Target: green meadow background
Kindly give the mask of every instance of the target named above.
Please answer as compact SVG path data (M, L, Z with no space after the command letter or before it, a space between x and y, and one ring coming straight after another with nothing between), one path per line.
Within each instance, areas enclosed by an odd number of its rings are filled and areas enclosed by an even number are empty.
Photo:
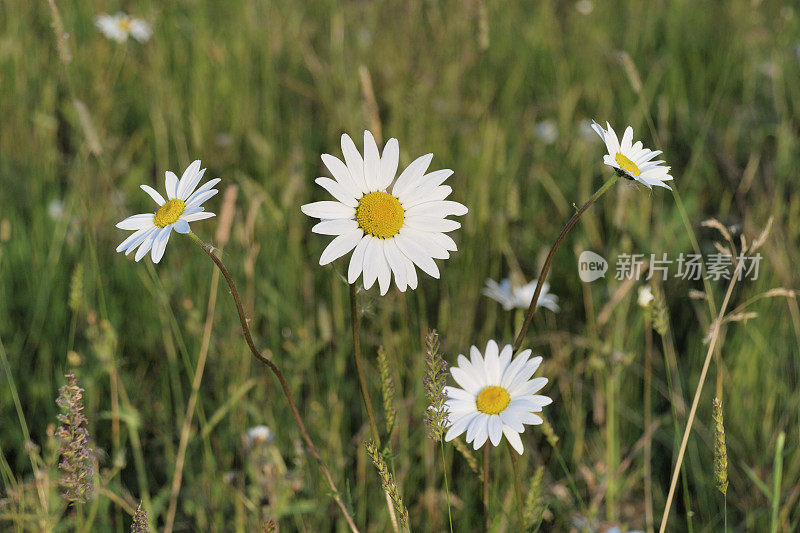
M433 168L452 168L453 198L471 209L454 236L460 249L441 264L441 281L421 275L419 290L379 297L376 288L361 293L363 347L374 406L382 419L376 351L385 347L394 377L398 421L386 448L415 531L448 530L439 446L424 436L424 334L436 327L448 361L491 338L511 343L521 313L509 313L479 293L486 277L537 276L545 252L573 211L611 174L601 161L605 148L584 121L611 122L620 134L626 125L670 163L676 191L647 190L623 179L586 214L558 252L549 279L562 312L538 311L524 345L545 357L539 373L551 379L545 391L556 401L544 410L559 439L554 449L538 425L525 430L524 488L542 466L543 531L643 530L660 521L679 442L707 349L710 306L689 292L709 290L718 310L728 281L693 282L671 277L662 284L670 325L665 342L652 332L652 424L646 429L643 393L648 329L633 285L612 278L584 285L577 275L577 254L589 248L613 261L621 253L712 253L720 234L700 224L712 216L752 241L773 217L758 278L735 285L729 310L773 288L797 289L800 254L800 8L771 0L570 2L509 0L375 1L56 1L64 30L59 51L49 1L1 0L0 8L0 529L11 531L129 531L132 511L141 501L159 532L166 523L181 434L198 359L207 355L183 467L174 531L256 531L270 518L284 531L346 531L346 526L314 461L305 448L276 381L247 351L227 288L216 283L212 263L190 240L174 234L161 264L137 263L113 250L128 234L113 225L130 214L154 209L140 183L162 190L165 170L181 171L196 157L223 183L207 208L219 214L227 188L238 187L230 236L218 232L219 218L192 224L199 237L219 245L242 294L257 344L284 370L307 425L362 531L385 531L391 527L378 476L361 445L370 435L354 370L344 260L319 268L318 258L329 238L312 234L299 205L327 197L312 181L324 174L320 153L340 155L339 136L347 131L360 147L363 130L399 139L401 167L423 153L434 152ZM667 530L722 532L725 506L714 480L712 398L722 393L728 449L728 530L796 532L800 521L800 311L793 296L759 298L722 327L719 354L710 367ZM58 498L56 397L68 371L74 371L84 391L89 429L99 453L96 498L77 509ZM444 447L455 531L472 531L484 521L480 482L457 449ZM514 498L506 450L492 449L491 530L515 530ZM150 42L111 43L94 28L96 14L123 10L145 19L155 28ZM275 434L269 444L247 443L247 429L264 424ZM651 472L645 469L646 441L652 442ZM671 372L663 362L672 350L676 363Z

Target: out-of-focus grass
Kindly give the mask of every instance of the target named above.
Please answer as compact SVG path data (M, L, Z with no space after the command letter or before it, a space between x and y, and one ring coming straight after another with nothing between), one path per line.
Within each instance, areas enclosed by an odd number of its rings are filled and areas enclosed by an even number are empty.
M231 240L223 253L249 308L257 343L271 351L297 396L311 431L359 523L381 532L390 524L376 476L360 444L368 434L352 365L346 287L331 268L316 266L326 239L313 235L299 205L324 197L312 180L323 173L319 153L339 153L337 136L375 126L362 90L360 69L365 67L374 87L383 137L400 139L401 164L433 151L435 168L453 168L453 198L471 208L456 236L460 250L442 266L442 280L423 279L415 292L378 298L374 289L363 295L365 356L377 399L376 348L385 346L395 373L399 420L391 442L394 468L415 529L442 530L447 524L436 447L423 436L422 335L436 327L449 359L492 336L510 342L515 319L479 294L484 278L506 276L517 264L528 278L535 277L542 254L572 211L604 180L601 143L580 126L587 119L632 125L646 143L664 151L700 247L709 252L717 235L698 224L711 215L755 237L771 215L776 218L757 280L736 287L733 306L771 287L797 287L800 206L797 179L800 133L800 13L788 4L739 0L698 6L690 2L599 2L585 15L571 2L470 1L414 2L325 1L277 2L235 0L223 2L134 2L124 7L154 24L155 36L146 45L109 43L93 28L94 15L120 7L108 2L60 2L72 63L59 62L47 2L2 2L0 11L0 348L7 356L0 389L1 524L37 530L43 505L64 525L71 519L51 490L35 491L31 456L45 481L55 483L51 432L62 375L73 368L85 390L90 430L104 454L100 461L103 492L85 507L97 530L121 530L141 498L154 524L164 524L179 437L200 346L212 265L187 239L173 238L161 265L136 264L112 250L125 236L113 223L151 206L139 183L162 187L164 170L181 171L194 157L240 192ZM546 528L562 532L585 522L644 528L642 376L645 328L632 290L599 323L596 318L621 285L614 279L583 286L577 276L575 253L588 248L613 259L619 253L692 253L690 237L669 191L646 192L623 182L587 214L557 257L549 281L561 300L561 313L540 312L525 344L543 355L554 403L545 411L560 438L558 445L587 507L575 500L552 450L536 426L525 433L525 473L545 464ZM253 530L268 517L288 528L315 532L340 519L313 461L305 453L283 397L271 377L249 359L227 291L220 290L210 350L183 476L176 531ZM800 387L800 313L794 299L764 299L750 307L759 317L726 326L721 369L713 365L685 463L688 493L680 488L670 530L720 530L723 503L713 484L711 399L720 372L729 455L728 524L757 532L773 523L775 441L786 431L777 518L784 531L800 521ZM655 518L660 518L677 447L670 406L690 403L704 355L709 308L687 294L703 285L670 278L665 285L681 380L669 390L658 343L654 363L653 491ZM459 454L447 447L455 525L461 531L481 522L480 486ZM505 453L493 450L493 507L498 525L513 523L513 495ZM246 447L244 433L262 423L276 434L264 458ZM536 137L536 124L552 119L560 133L551 145ZM71 309L68 305L71 279L79 264L83 289ZM197 234L212 240L216 220L195 225ZM718 307L726 285L711 282ZM82 122L75 98L89 111ZM86 141L96 133L100 153Z

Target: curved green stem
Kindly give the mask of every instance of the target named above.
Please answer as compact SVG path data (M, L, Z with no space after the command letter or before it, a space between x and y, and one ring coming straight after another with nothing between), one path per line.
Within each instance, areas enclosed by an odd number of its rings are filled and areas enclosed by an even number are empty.
M355 533L359 531L344 503L329 471L307 431L286 380L282 373L272 360L262 354L254 344L242 303L230 273L220 259L214 252L214 248L201 240L193 233L189 231L188 236L206 252L218 268L228 284L236 306L242 329L246 342L253 356L267 366L279 381L303 439L317 462L333 494L333 498L339 507L349 526L351 531Z
M518 351L523 341L532 320L542 288L544 282L549 271L552 261L557 250L566 235L577 222L583 213L612 186L620 177L617 173L614 176L604 183L584 205L578 209L562 229L559 235L550 250L540 273L536 287L522 327L514 343L513 348L514 354Z

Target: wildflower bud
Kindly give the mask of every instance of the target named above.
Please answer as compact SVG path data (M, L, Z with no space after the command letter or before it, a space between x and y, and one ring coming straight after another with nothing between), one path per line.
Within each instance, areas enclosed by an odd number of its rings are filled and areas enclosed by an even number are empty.
M437 442L441 440L445 430L448 425L447 396L444 390L448 373L448 367L439 351L438 333L433 329L426 337L426 374L423 380L428 408L425 415L426 432L429 438Z
M400 523L404 527L408 527L408 510L404 505L398 488L395 483L387 465L383 457L374 442L371 440L364 443L369 456L377 470L381 479L383 490L388 494L392 501Z
M264 524L262 529L262 533L276 533L277 531L277 525L275 521L270 519Z
M141 503L140 503L134 513L133 518L132 524L131 533L149 533L150 530L148 517L146 511L142 507Z
M61 483L64 498L71 502L86 502L92 495L95 470L93 458L94 452L91 446L89 433L85 426L87 421L83 413L82 389L78 385L75 375L71 372L65 376L67 383L60 388L60 393L56 402L63 412L57 416L61 424L57 430L56 435L60 444L60 452L61 460L58 465L62 474Z
M378 350L378 366L380 377L386 430L387 434L391 433L394 427L396 418L396 411L394 405L394 386L390 371L386 352L381 345Z
M727 466L727 453L725 439L725 432L723 422L722 404L720 398L714 398L713 403L714 437L714 471L718 489L722 494L726 494L728 485Z

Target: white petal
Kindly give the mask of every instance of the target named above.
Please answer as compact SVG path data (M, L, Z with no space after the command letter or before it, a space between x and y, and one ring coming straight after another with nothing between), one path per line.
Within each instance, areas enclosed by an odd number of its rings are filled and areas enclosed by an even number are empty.
M503 423L498 415L493 415L489 417L488 425L487 430L488 428L489 437L492 444L496 447L499 445L502 435Z
M378 255L383 253L378 239L371 236L365 236L364 239L368 240L363 261L363 281L365 289L369 289L377 279L379 267L381 265L381 261Z
M605 138L609 152L609 154L615 155L620 152L620 147L619 143L618 138L615 132L607 121L607 133Z
M447 219L427 216L407 216L404 221L409 227L423 231L443 233L453 231L460 228L461 224L459 222Z
M222 180L220 178L216 178L208 181L198 188L192 194L186 201L187 204L191 203L195 197L212 188Z
M502 421L503 425L509 426L513 430L520 432L524 431L524 426L521 420L517 415L515 411L507 409L499 414L499 416Z
M144 235L149 231L152 230L152 227L147 227L136 231L130 235L116 248L116 252L120 252L124 251L135 241Z
M337 200L343 204L354 208L358 206L358 202L352 194L344 187L340 183L329 178L320 177L315 180L315 182L327 191Z
M187 208L196 207L202 205L205 201L214 196L218 193L218 189L211 189L203 192L198 195L192 195L191 200L187 200L186 205Z
M165 200L160 193L151 187L147 185L141 185L140 188L148 194L159 206L163 206L165 204Z
M361 274L363 269L365 251L369 242L369 238L366 237L361 239L354 250L349 264L348 273L348 283L353 284Z
M501 374L499 364L499 349L497 343L493 340L489 340L484 353L484 361L487 377L487 383L494 385L499 385Z
M418 283L418 279L415 266L411 260L403 254L401 253L402 258L406 268L406 274L408 282L408 287L413 290L417 289Z
M511 428L507 426L503 426L503 431L508 441L515 450L522 456L524 449L519 433L515 431Z
M393 239L386 239L384 242L384 251L388 264L394 275L396 285L401 292L404 292L408 284L407 280L406 267L404 259L405 256L401 253Z
M390 287L391 277L391 270L385 255L385 240L379 239L380 249L378 256L380 263L378 267L378 282L381 295L385 295Z
M483 417L480 419L482 423L477 426L478 430L474 437L473 446L476 450L480 448L486 441L489 435L488 432L488 417Z
M633 135L633 130L631 126L628 126L624 132L620 147L622 154L629 154L631 151Z
M173 224L173 228L176 232L181 234L185 234L189 233L190 229L188 222L184 219L180 219Z
M154 264L158 264L162 258L171 233L171 225L168 225L160 230L155 239L152 246L151 258Z
M405 191L409 191L416 187L418 180L421 179L431 162L433 155L429 153L414 160L400 175L393 186L392 193L395 197L401 198Z
M499 356L499 360L500 376L498 376L498 381L508 366L510 361L513 354L513 348L511 344L506 344L501 350Z
M336 219L332 220L323 220L312 227L312 232L314 233L326 235L340 235L351 232L358 227L358 223L354 220L350 219Z
M415 242L399 233L394 239L400 251L421 269L429 275L437 279L441 276L434 261L429 255L425 253L424 249Z
M443 240L437 237L445 234L436 234L425 232L404 226L401 230L400 234L410 239L422 247L426 254L430 256L434 259L447 259L450 255L447 246L443 246Z
M341 145L343 153L347 166L350 175L358 188L364 193L369 192L364 176L364 165L362 157L356 148L352 140L347 134L343 134L341 138Z
M481 384L480 379L475 379L479 377L469 373L458 367L450 368L451 375L457 384L458 383L468 394L477 395L483 387Z
M450 215L460 216L466 214L468 210L465 205L452 201L432 201L416 205L410 208L406 212L407 216L427 216L443 218Z
M410 209L420 204L433 201L445 200L452 192L452 187L445 185L441 185L430 188L421 187L398 198L405 209Z
M148 234L147 238L145 238L139 247L136 253L134 258L137 263L149 252L153 245L155 238L160 234L160 230L154 227L153 229L156 230Z
M367 129L364 133L364 177L367 187L370 192L379 190L381 181L380 176L380 156L377 145L373 136Z
M347 193L355 198L360 198L363 194L363 190L356 183L351 176L346 164L336 157L328 154L323 154L322 157L323 162L334 178L347 192Z
M461 388L450 386L446 386L444 389L444 393L451 399L455 401L461 401L475 403L475 394L472 394L465 390ZM462 368L461 369L465 374L469 375L469 370ZM460 367L452 367L451 370L455 368L459 368Z
M138 214L130 216L115 225L117 228L127 230L139 230L153 225L154 217L154 213L149 213L145 214Z
M200 160L195 160L185 170L179 182L177 193L177 197L182 200L186 200L191 194L197 186L205 171L205 169L201 170L201 164Z
M158 231L159 227L153 226L140 231L143 233L136 232L139 236L135 239L128 243L124 250L126 256L128 255L146 240L150 236L154 233Z
M179 217L187 222L192 222L210 218L215 216L215 214L210 212L200 211L202 212L195 212L187 215L187 214L181 215L183 216Z
M450 428L445 436L445 441L447 442L451 441L466 431L467 428L478 415L475 412L474 414L461 417L454 421Z
M354 208L335 201L318 201L301 206L301 211L307 215L315 218L326 219L352 219L356 213Z
M320 265L325 265L344 255L352 250L356 246L363 235L363 231L359 228L355 228L349 232L338 236L326 247L321 256L319 262Z
M380 177L378 185L379 190L386 190L394 179L397 171L399 156L399 147L397 139L392 138L385 144L380 163Z
M177 191L179 182L177 176L171 171L166 171L165 176L165 186L168 199L173 199L177 198Z
M527 362L532 352L530 349L526 349L518 354L506 368L501 379L501 386L507 389L517 375L520 369L522 369Z

